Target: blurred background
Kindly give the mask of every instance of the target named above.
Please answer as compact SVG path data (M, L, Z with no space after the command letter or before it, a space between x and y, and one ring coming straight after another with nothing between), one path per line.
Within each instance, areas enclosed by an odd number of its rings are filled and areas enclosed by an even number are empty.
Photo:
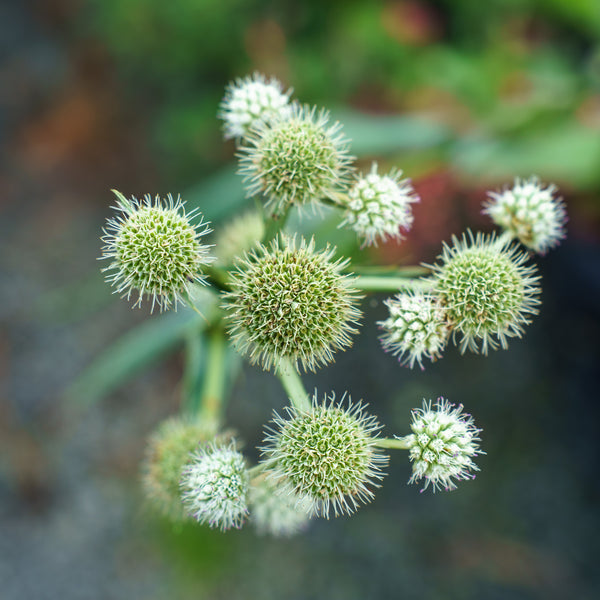
M600 267L600 3L596 0L330 0L4 0L0 5L0 365L0 597L4 600L105 599L386 598L464 600L597 598L600 593L598 390ZM385 315L380 296L365 300L365 326L352 351L339 355L334 366L304 378L308 387L365 398L389 434L407 432L410 408L441 395L466 405L484 431L480 475L454 492L433 494L405 485L411 469L404 453L393 453L388 476L374 502L350 518L314 521L307 533L285 541L257 537L251 527L224 534L193 526L174 528L145 509L138 482L147 434L180 407L182 363L181 338L165 335L165 321L114 297L99 272L100 234L116 187L127 195L180 193L217 225L243 203L243 187L235 173L233 144L223 142L216 111L228 80L257 71L280 78L304 102L327 107L343 122L364 170L375 157L385 166L400 166L422 196L408 240L371 251L370 261L404 264L434 261L442 241L468 228L492 230L480 209L486 192L533 173L559 186L569 213L568 238L559 248L536 260L543 275L543 308L523 339L485 358L448 350L446 357L423 372L403 368L380 350L374 322ZM246 365L233 383L228 417L253 454L271 410L284 402L278 381ZM123 334L148 351L116 364L106 357L131 346L114 346Z

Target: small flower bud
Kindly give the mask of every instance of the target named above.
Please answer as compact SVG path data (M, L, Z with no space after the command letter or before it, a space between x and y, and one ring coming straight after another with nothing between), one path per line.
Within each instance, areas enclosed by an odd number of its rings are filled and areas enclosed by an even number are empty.
M247 135L249 131L260 123L268 122L278 117L284 119L289 117L291 113L289 102L291 91L283 92L283 85L275 78L268 79L259 73L255 73L251 76L236 80L227 86L225 96L221 102L218 117L224 121L224 139L235 138L240 139Z
M190 463L183 469L181 481L181 492L186 513L201 523L208 523L210 527L218 527L223 531L233 527L240 528L247 514L248 476L243 455L236 450L233 442L228 446L220 446L212 444L201 446L192 456Z
M464 236L461 242L454 236L452 248L445 243L441 257L442 264L433 266L435 281L435 291L446 312L446 319L453 332L461 334L460 349L463 354L467 348L477 353L481 342L481 352L486 355L489 348L496 349L499 341L502 348L507 348L507 337L521 337L523 326L530 322L530 315L537 314L540 294L539 277L534 266L526 266L527 256L516 248L508 246L478 233L476 238L469 232L468 238Z
M416 361L423 370L422 358L425 357L432 361L439 359L445 347L449 333L449 329L445 319L445 311L435 296L419 292L408 291L398 294L394 297L387 299L385 303L389 310L389 318L377 323L384 332L380 339L384 349L397 356L401 364L408 364L412 369Z
M312 502L309 498L296 496L288 489L281 489L267 473L251 484L249 497L250 513L250 519L260 534L267 534L277 537L287 537L295 534L306 528L311 518Z
M238 271L232 275L231 292L226 295L227 318L233 343L242 354L248 355L252 363L260 362L265 370L278 367L282 358L289 358L296 366L299 362L306 371L333 361L333 352L351 346L351 335L357 332L355 325L361 314L356 305L360 296L351 286L352 278L341 273L348 260L333 260L334 248L316 251L314 241L296 243L295 238L282 237L272 242L270 248L260 245L238 263Z
M134 290L138 292L139 296L134 306L140 306L144 295L152 297L152 310L157 303L161 311L181 302L186 295L190 284L205 282L200 269L214 260L209 255L209 246L200 244L200 239L211 231L201 216L198 224L191 224L196 212L184 213L184 202L178 197L176 201L169 194L165 206L157 195L154 201L148 194L142 201L135 198L128 200L121 194L113 190L118 199L116 209L120 214L109 220L102 239L105 243L102 257L113 261L102 271L108 271L107 280L116 288L116 292L129 299Z
M379 451L375 445L380 426L374 417L367 415L360 404L352 405L349 398L346 407L343 400L337 403L333 394L319 405L316 392L310 410L303 411L287 406L288 420L276 415L273 421L274 426L265 439L267 445L262 449L266 467L271 470L276 481L298 496L311 498L315 514L328 518L332 509L334 516L353 513L360 504L369 502L374 496L372 488L379 487L378 481L384 476L380 467L387 464L388 457Z
M340 134L341 124L328 125L328 112L322 111L318 112L305 106L293 105L291 117L285 119L279 118L268 125L263 124L252 130L245 140L247 145L240 148L241 155L240 170L245 176L248 196L264 195L274 214L281 214L292 204L303 206L334 196L337 191L346 184L352 158L347 153L348 141Z
M365 245L377 245L378 240L385 241L389 238L393 238L399 241L403 238L402 232L409 230L413 222L411 203L420 201L408 179L401 179L402 171L391 170L388 175L382 176L377 173L377 164L373 163L370 174L358 177L348 194L348 200L345 206L345 217L340 226L347 225L354 229Z
M217 232L215 243L215 256L218 264L226 266L232 264L235 258L241 256L246 252L251 250L262 239L265 230L263 218L256 211L251 211L238 216L229 221L222 229Z
M476 428L470 415L462 413L463 408L461 404L456 408L445 399L439 398L433 410L430 401L424 401L423 409L413 409L411 429L413 433L401 439L408 444L413 473L408 483L414 483L425 477L425 485L422 491L431 484L434 490L440 489L451 490L456 488L456 481L466 480L475 478L471 471L479 471L478 467L474 464L472 458L483 453L479 448L479 434L481 430Z
M489 200L484 206L483 212L489 215L496 224L503 228L528 248L539 254L543 254L549 249L559 244L565 236L566 211L562 199L554 196L557 190L554 185L544 186L536 177L523 181L516 179L513 188L505 190L501 193L489 192Z

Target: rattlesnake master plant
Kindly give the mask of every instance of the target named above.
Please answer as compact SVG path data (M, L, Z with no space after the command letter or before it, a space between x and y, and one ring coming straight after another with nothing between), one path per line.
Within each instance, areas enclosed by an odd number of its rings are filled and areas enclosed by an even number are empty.
M110 260L107 279L126 297L138 293L137 306L145 294L162 310L184 303L201 314L186 330L186 381L182 413L191 410L192 417L168 419L151 438L144 469L144 489L153 506L175 521L184 518L224 530L252 522L259 533L286 537L304 529L315 516L347 515L373 499L389 459L384 450L406 450L412 468L411 483L424 482L424 489L449 490L474 477L480 438L472 417L442 398L412 411L411 433L382 438L379 422L345 394L339 402L332 393L321 400L306 393L299 371L320 369L333 361L335 353L349 347L359 329L361 298L368 292L387 292L388 317L378 322L382 346L408 368L440 360L450 340L463 351L483 352L507 347L509 338L520 337L540 306L540 278L525 249L542 253L564 237L565 210L555 187L535 179L517 180L511 190L490 193L483 209L502 230L500 236L469 233L444 244L436 265L383 269L362 263L358 247L403 239L413 222L411 206L419 197L395 168L349 177L356 170L340 125L330 123L326 111L292 102L280 82L257 75L231 83L219 110L226 138L234 137L239 145L240 172L244 174L248 195L256 198L255 208L218 227L214 261L203 238L209 231L202 215L186 213L180 198L128 200L118 192L117 217L110 220L104 234L104 257ZM268 427L260 461L252 467L224 428L225 383L234 370L228 343L251 362L273 372L280 381L289 402ZM302 236L287 225L290 211L326 204L338 218L337 226L349 228L357 236L353 264L330 245L319 246L308 231Z

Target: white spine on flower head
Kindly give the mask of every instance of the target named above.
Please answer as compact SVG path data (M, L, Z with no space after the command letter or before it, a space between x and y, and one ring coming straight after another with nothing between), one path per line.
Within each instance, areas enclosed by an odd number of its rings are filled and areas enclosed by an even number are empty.
M513 187L500 193L488 192L489 199L485 205L483 212L489 215L494 222L507 231L524 245L538 254L543 254L549 249L559 244L565 236L566 211L562 199L556 196L557 189L553 184L544 186L536 176L525 180L516 179Z
M251 76L239 79L227 86L225 96L222 101L218 115L224 122L224 135L226 139L233 138L239 139L245 137L251 129L261 122L266 122L275 117L285 118L291 114L289 105L291 90L284 92L282 84L275 78L268 79L260 73L255 73Z
M411 204L420 201L409 180L401 178L402 172L393 169L386 175L378 175L377 170L377 163L373 163L370 173L359 177L348 193L348 201L345 208L345 217L340 226L349 225L363 241L363 245L377 245L377 241L385 241L389 238L401 240L404 232L409 230L413 222Z
M413 409L412 414L413 419L411 426L413 433L402 439L407 443L413 473L408 483L414 483L425 478L424 491L430 484L435 491L439 489L452 490L456 488L456 481L474 479L473 471L479 471L472 458L483 453L479 448L479 434L481 430L476 428L471 416L462 412L462 404L457 407L440 397L432 409L431 402L424 400L422 409Z

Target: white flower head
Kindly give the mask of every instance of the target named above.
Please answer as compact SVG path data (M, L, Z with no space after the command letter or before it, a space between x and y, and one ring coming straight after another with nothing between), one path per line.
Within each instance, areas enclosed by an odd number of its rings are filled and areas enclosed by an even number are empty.
M363 241L363 245L377 245L378 241L385 241L389 238L402 239L404 231L408 231L412 225L413 219L411 204L420 201L408 179L401 179L402 172L393 169L386 175L378 175L377 170L377 163L373 163L370 173L358 177L348 194L348 201L345 207L345 216L340 226L350 226Z
M445 310L435 296L420 292L406 291L386 300L385 304L389 310L389 317L385 320L377 323L384 332L380 339L385 350L398 357L401 364L408 364L412 369L416 361L423 370L422 357L427 358L432 361L439 359L443 353L449 334L449 328L445 318Z
M221 103L218 115L224 122L224 135L226 139L233 138L240 139L246 136L252 128L261 122L267 122L275 117L282 118L288 117L291 113L289 104L290 100L291 90L284 92L282 84L275 78L268 79L259 72L252 75L235 81L227 86L225 95Z
M414 483L425 477L424 491L431 484L435 492L439 489L452 490L456 488L456 481L474 479L473 471L479 471L472 458L483 453L479 448L479 434L481 430L476 428L471 416L462 412L463 405L457 407L443 398L439 398L432 410L431 401L424 400L422 409L413 409L411 429L413 433L402 439L407 443L413 473L408 483Z
M235 449L235 445L232 441L229 446L220 446L213 444L201 445L193 455L191 461L182 471L181 486L182 498L186 512L200 523L208 523L210 527L218 527L223 531L235 527L240 528L247 514L248 476L243 455Z
M489 198L482 211L489 215L495 224L503 228L524 245L538 254L544 254L549 249L559 244L565 236L565 225L567 218L565 207L562 199L556 196L557 188L552 184L544 186L536 176L525 180L516 179L513 187L500 193L488 192Z

